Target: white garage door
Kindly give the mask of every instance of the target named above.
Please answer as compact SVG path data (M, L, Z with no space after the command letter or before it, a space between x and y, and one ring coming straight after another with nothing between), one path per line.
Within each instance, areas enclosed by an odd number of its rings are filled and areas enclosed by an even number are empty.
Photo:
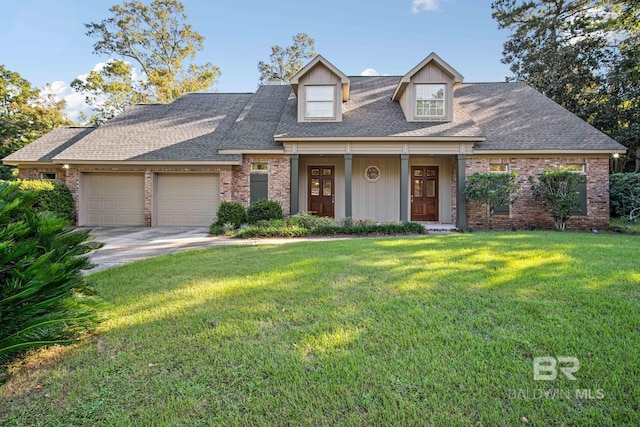
M220 194L219 175L211 174L172 174L165 173L157 175L157 190L155 194L156 211L157 215L153 225L166 226L210 226L216 214L220 200Z
M108 226L123 225L135 225L144 226L145 222L144 207L144 174L85 173L82 180L84 200L82 207L85 211L81 218L84 218L83 225L104 225Z

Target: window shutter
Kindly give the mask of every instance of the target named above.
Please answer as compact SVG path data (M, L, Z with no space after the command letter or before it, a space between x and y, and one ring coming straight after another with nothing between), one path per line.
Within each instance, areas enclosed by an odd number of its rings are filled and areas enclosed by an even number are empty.
M250 175L250 205L256 202L264 199L268 199L268 174L264 173L254 173Z

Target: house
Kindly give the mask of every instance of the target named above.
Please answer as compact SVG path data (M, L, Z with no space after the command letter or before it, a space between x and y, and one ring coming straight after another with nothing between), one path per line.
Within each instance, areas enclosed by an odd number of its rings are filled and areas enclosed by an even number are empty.
M166 105L136 105L98 128L59 128L3 159L4 164L17 165L22 179L49 179L68 185L77 202L78 225L209 226L221 201L237 201L246 206L264 197L280 201L286 214L307 211L323 216L369 218L379 221L417 221L480 228L487 224L486 207L464 200L465 177L477 172L516 172L523 187L519 201L498 211L493 223L502 228L552 227L552 218L532 196L528 177L559 166L583 175L582 204L568 223L569 228L601 227L609 223L608 175L610 158L625 148L524 83L464 83L462 75L433 52L403 76L347 76L322 56L314 57L286 86L275 80L249 94L188 94Z

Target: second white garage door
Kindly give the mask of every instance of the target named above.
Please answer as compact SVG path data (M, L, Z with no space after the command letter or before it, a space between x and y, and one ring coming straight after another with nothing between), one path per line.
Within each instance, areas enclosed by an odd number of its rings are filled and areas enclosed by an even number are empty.
M156 220L153 225L164 226L210 226L216 214L220 200L220 193L219 174L172 174L164 173L157 175L155 196L156 212Z

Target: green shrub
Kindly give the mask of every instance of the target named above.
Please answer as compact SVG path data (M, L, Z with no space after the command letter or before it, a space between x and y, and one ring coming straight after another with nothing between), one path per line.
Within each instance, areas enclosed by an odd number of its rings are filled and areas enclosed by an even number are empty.
M387 235L410 234L424 234L426 231L422 224L409 222L403 223L385 223L381 224L365 223L358 223L354 220L354 225L342 226L337 225L331 226L324 226L318 227L311 232L311 234L318 235Z
M76 339L80 333L95 325L97 301L92 291L86 284L81 270L90 268L91 264L85 254L96 247L90 243L89 230L78 231L68 228L68 222L50 212L38 212L35 207L37 195L33 192L21 190L20 184L0 183L0 362L6 362L24 350L48 345L69 343Z
M219 225L216 221L210 226L209 230L209 234L213 236L223 235L225 233L223 225Z
M54 182L37 180L19 181L20 189L24 191L34 192L33 207L37 212L51 212L73 224L75 220L74 200L69 189L65 186Z
M307 229L310 231L322 226L335 226L336 224L335 220L332 218L313 215L307 212L302 212L291 216L288 220L291 223Z
M239 238L251 238L274 237L284 237L289 238L306 236L309 233L307 229L297 225L285 222L281 220L273 220L260 225L251 224L242 226L236 233L235 236Z
M635 209L640 209L640 173L615 173L610 175L610 187L609 191L610 195L610 205L611 215L615 217L622 217L627 216Z
M221 227L228 223L232 225L237 228L243 224L247 222L247 218L245 209L240 203L236 202L225 201L220 204L217 212L215 224Z
M225 235L229 236L233 236L234 232L236 229L236 228L233 224L229 223L227 223L222 226L222 233Z
M531 183L531 187L535 198L541 200L547 207L553 219L556 230L560 231L564 231L572 209L578 207L580 203L580 194L577 190L578 185L582 179L581 175L575 173L570 171L559 169L547 170L538 175L538 183L534 183L532 177L528 177Z
M465 196L470 200L477 201L486 205L489 213L489 229L492 230L493 219L496 208L505 205L512 205L518 198L517 194L521 187L518 183L516 173L474 173L467 178L465 185Z
M247 219L249 224L255 224L261 221L266 221L283 219L283 213L281 204L276 201L264 199L250 205L247 211Z

